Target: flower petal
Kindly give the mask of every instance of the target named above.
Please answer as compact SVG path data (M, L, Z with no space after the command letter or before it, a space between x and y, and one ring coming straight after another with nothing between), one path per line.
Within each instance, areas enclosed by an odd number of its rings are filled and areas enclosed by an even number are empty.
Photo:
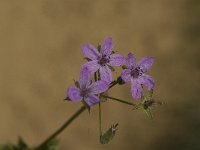
M111 55L110 56L110 65L113 66L120 66L126 63L126 61L125 57L121 56L123 55L117 54L113 54Z
M148 75L144 74L140 77L143 78L143 82L142 80L143 83L141 84L144 84L150 92L150 90L152 90L155 84L155 82L152 77L151 77Z
M87 67L83 67L85 68L82 68L80 75L80 87L81 89L89 86L91 82L91 73Z
M139 79L133 79L132 77L131 82L131 89L132 97L135 99L140 99L142 95L142 87L138 80Z
M90 93L93 94L98 94L104 92L108 89L109 86L107 82L105 81L102 80L98 81L94 83L90 86Z
M137 63L140 68L145 72L153 65L153 61L154 61L152 57L144 57Z
M88 96L84 98L84 101L90 106L94 105L100 102L99 97L95 95L90 94L89 96L88 94Z
M104 67L100 67L100 74L101 80L106 81L108 84L112 82L112 73L108 66L102 66Z
M94 46L90 44L87 44L82 47L82 51L85 57L86 57L92 60L97 60L97 59L100 55L100 54Z
M86 62L82 67L82 68L86 68L84 67L88 68L89 72L93 73L97 71L100 67L100 65L99 65L97 60L93 60L93 61Z
M112 38L108 38L106 39L105 39L101 45L101 49L100 53L103 55L109 56L111 53L114 46L113 43Z
M124 69L122 72L121 77L124 82L127 82L131 80L131 70L129 69Z
M67 94L71 101L77 102L81 101L82 97L80 95L80 90L78 88L74 87L69 87L67 91Z
M129 53L127 59L126 59L128 67L129 68L131 68L135 66L136 64L136 60L135 56L131 53Z

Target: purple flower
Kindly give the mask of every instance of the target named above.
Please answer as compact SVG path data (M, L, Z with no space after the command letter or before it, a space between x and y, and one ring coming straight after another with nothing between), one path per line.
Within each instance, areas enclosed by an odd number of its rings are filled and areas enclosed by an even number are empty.
M145 85L149 91L150 90L154 87L155 82L154 81L150 76L145 74L146 71L152 66L153 62L153 58L151 57L143 57L140 61L136 63L136 58L130 53L128 54L127 63L127 69L124 69L122 72L121 76L123 80L123 81L127 82L131 80L131 87L132 97L136 99L140 99L142 95L142 85Z
M124 57L122 55L118 54L113 54L112 52L113 46L114 48L112 38L107 38L101 45L100 52L92 45L91 44L87 44L82 47L82 51L85 57L89 58L91 61L88 62L83 65L83 67L86 67L93 73L97 71L99 68L101 79L107 82L108 83L112 82L112 73L109 67L110 66L120 66L127 62L126 61Z
M78 102L82 100L83 100L88 104L86 105L90 106L94 105L100 102L99 97L95 94L98 94L104 92L108 89L108 85L107 82L100 80L94 83L91 83L91 74L88 69L89 68L84 68L81 70L79 87L69 87L67 91L67 94L70 100L74 102Z

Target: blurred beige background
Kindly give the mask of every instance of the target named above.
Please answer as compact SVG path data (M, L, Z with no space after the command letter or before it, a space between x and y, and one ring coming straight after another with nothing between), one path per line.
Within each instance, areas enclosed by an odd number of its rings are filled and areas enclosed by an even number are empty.
M199 18L200 8L200 0L96 0L20 0L0 0L0 120L0 143L11 142L16 142L18 136L22 136L29 144L33 146L38 144L57 128L82 105L63 101L67 87L73 84L73 79L78 79L81 64L85 62L80 48L85 43L97 44L107 37L112 37L115 43L115 50L125 55L130 51L135 54L138 59L148 55L155 57L155 64L148 73L156 79L155 98L166 103L161 107L156 107L153 112L155 117L150 121L143 112L131 110L129 106L110 101L103 105L103 126L104 130L114 123L119 122L119 129L115 138L109 145L100 145L98 139L98 107L93 107L90 115L86 112L58 137L61 139L60 150L99 150L120 149L135 150L180 150L200 150L200 98L199 94L200 84L200 52L199 48L200 38L200 22ZM121 98L131 100L130 85L111 89L110 95Z

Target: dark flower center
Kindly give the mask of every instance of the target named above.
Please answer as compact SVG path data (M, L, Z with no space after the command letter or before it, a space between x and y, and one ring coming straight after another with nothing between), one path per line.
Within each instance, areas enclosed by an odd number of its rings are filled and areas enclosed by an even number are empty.
M90 89L86 88L82 89L81 88L80 96L83 97L87 97L90 92Z
M104 55L98 59L98 63L102 66L104 66L111 61L108 59L110 59L110 55L108 58L106 55Z
M131 76L134 78L136 78L142 75L144 72L140 67L137 67L131 70Z

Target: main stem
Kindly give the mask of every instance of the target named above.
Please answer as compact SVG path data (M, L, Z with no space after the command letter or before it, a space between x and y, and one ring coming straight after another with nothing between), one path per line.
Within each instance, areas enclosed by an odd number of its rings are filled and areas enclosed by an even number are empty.
M79 110L72 115L61 127L57 130L49 137L36 148L36 150L38 150L44 146L50 141L60 134L63 130L71 124L82 112L86 110L86 107L84 106L82 106Z

